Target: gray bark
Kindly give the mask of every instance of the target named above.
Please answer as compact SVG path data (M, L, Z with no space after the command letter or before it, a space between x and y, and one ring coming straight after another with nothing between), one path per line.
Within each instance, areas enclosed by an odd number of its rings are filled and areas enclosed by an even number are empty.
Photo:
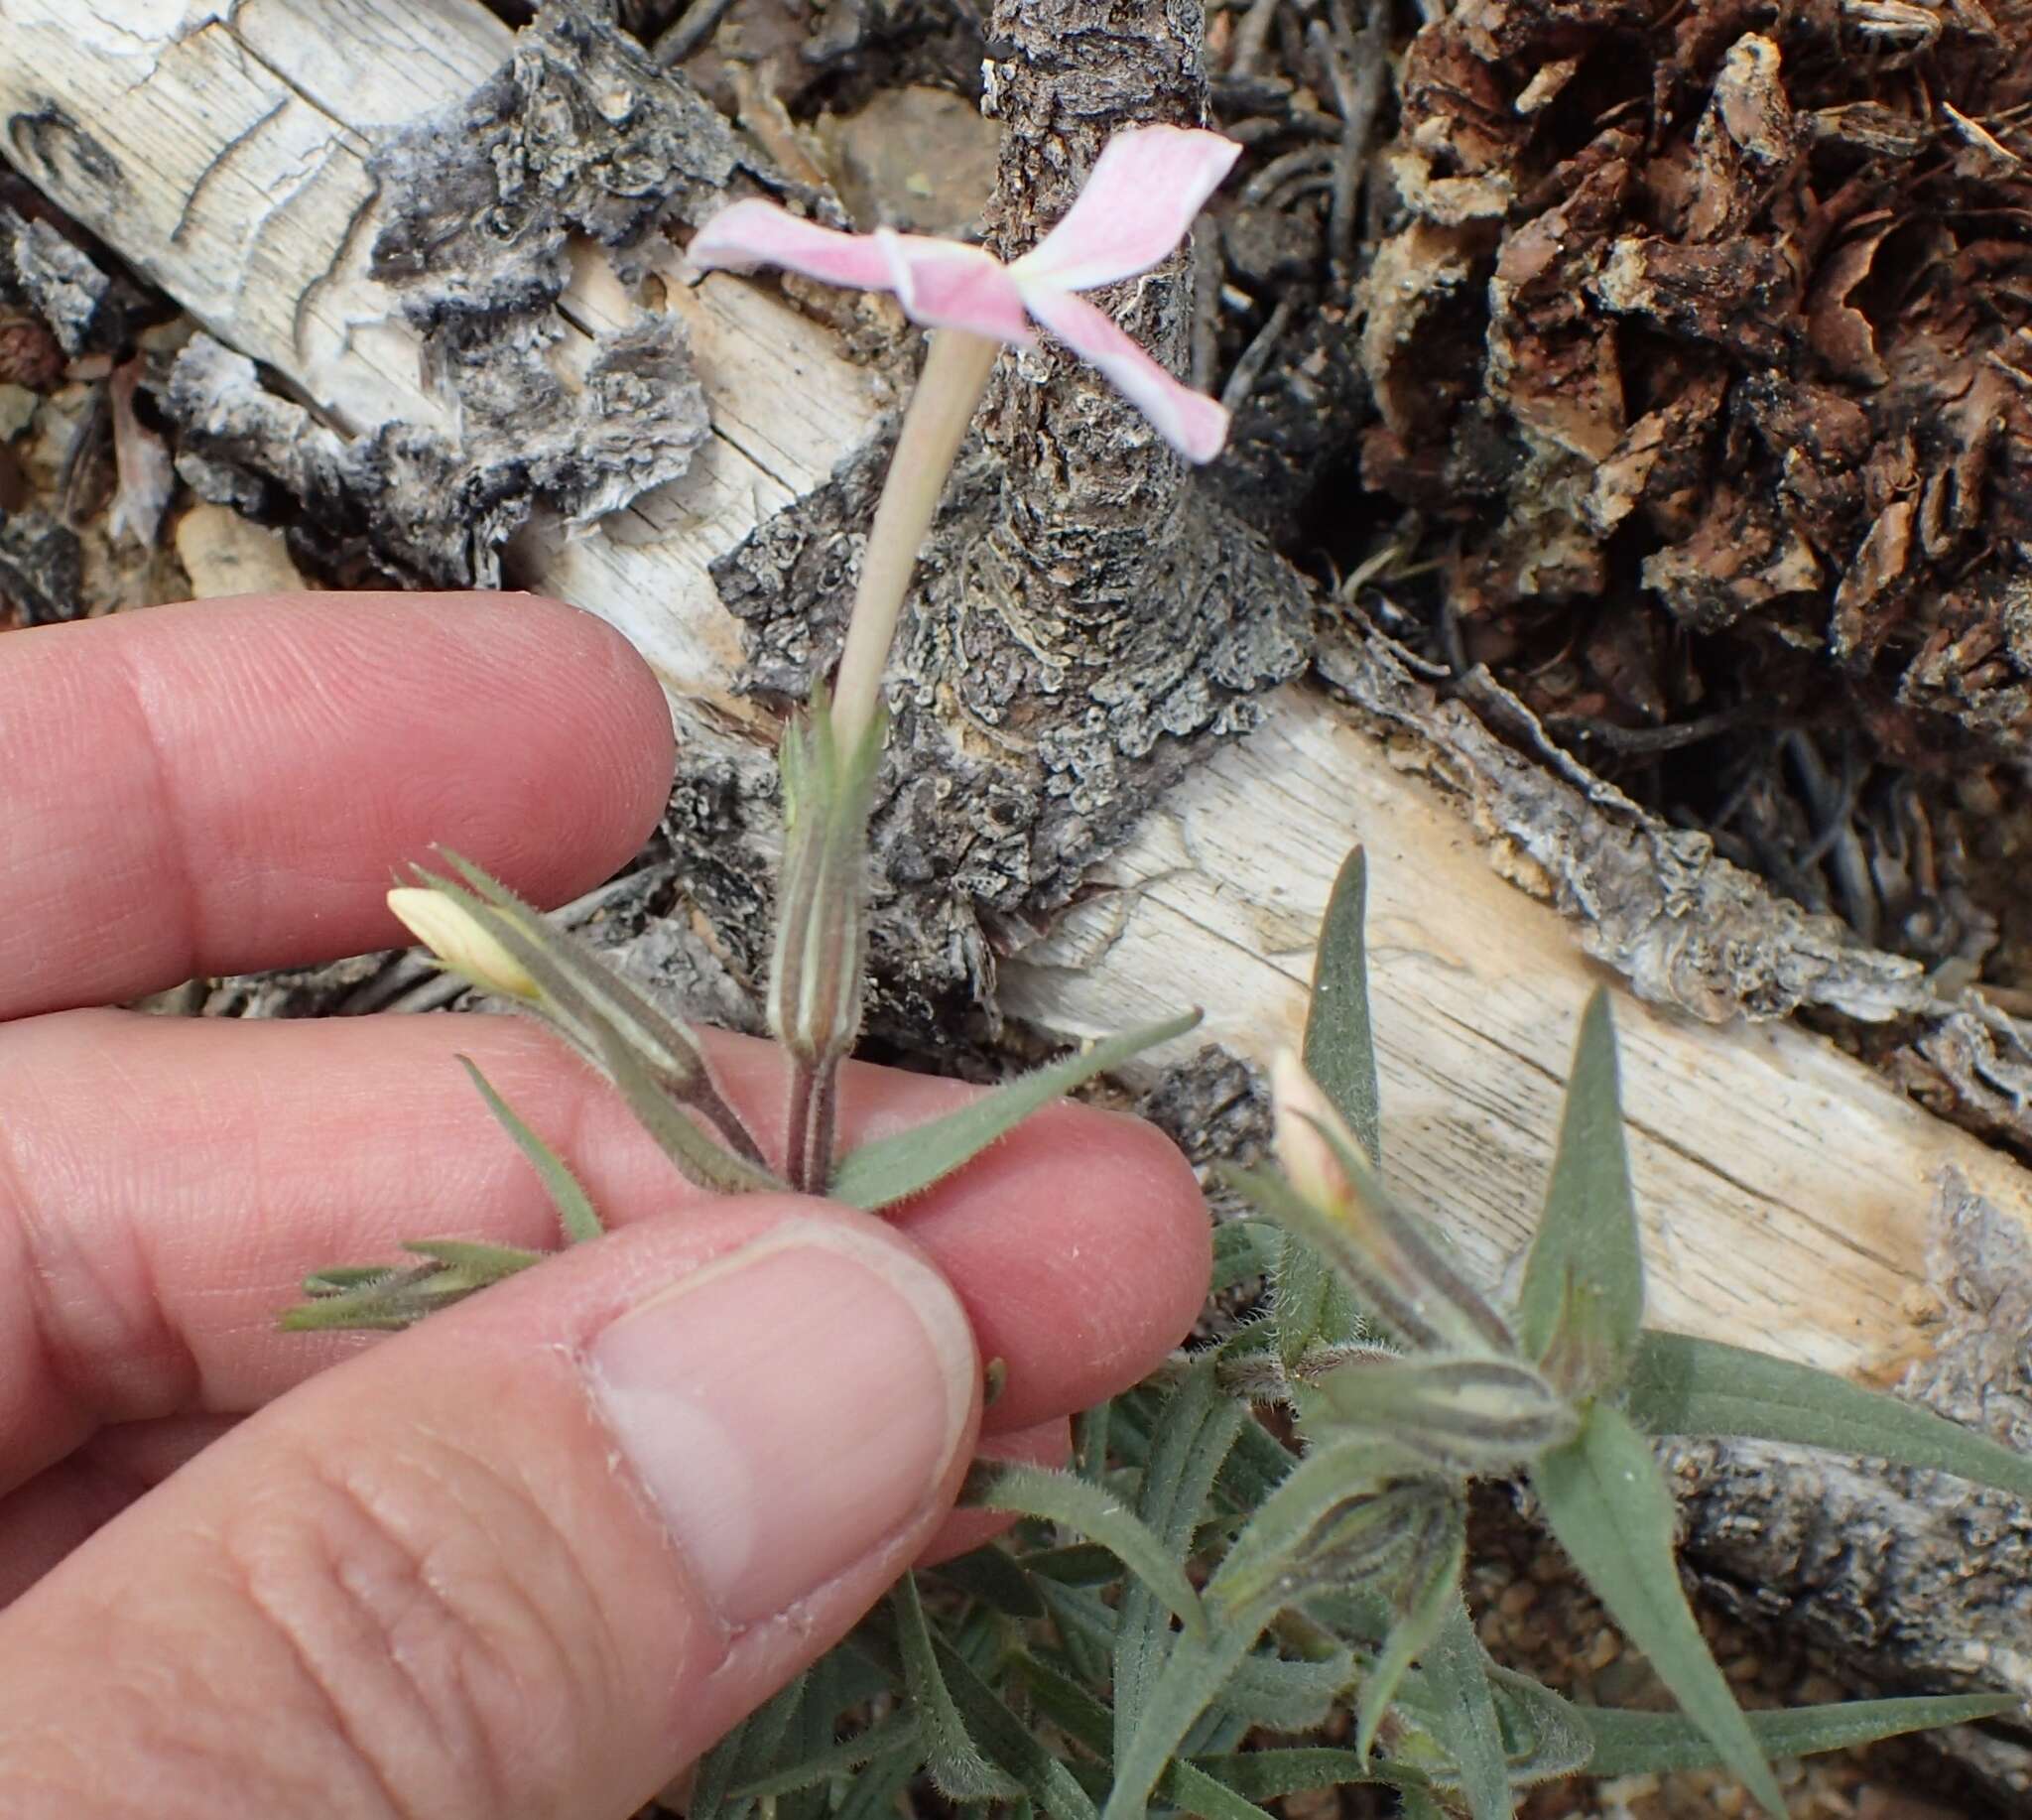
M991 1023L994 953L1021 945L1207 744L1253 725L1253 698L1303 667L1309 606L1304 583L1265 543L1212 500L1128 404L1064 350L1047 345L1002 365L926 556L890 692L896 722L885 800L876 815L878 1013L922 1037L978 1007ZM1033 245L1070 204L1108 136L1130 123L1201 124L1206 103L1197 0L1004 0L991 19L988 105L1005 129L987 238L1006 257ZM717 572L726 604L750 623L752 687L799 698L836 654L858 544L880 475L871 460L763 528ZM1147 276L1095 297L1162 360L1183 367L1192 314L1191 258L1184 250Z
M1847 1684L1896 1692L2010 1691L2032 1700L2032 1507L1946 1475L1770 1446L1678 1443L1664 1449L1685 1527L1685 1561L1698 1585L1720 1606L1759 1624L1775 1625L1827 1654ZM1940 1334L1930 1354L1906 1375L1901 1393L2023 1452L2032 1452L2032 1250L2022 1231L1950 1173L1940 1183L1931 1287L1940 1298ZM2032 1740L2022 1727L1959 1728L1946 1747L2015 1813L2032 1795Z

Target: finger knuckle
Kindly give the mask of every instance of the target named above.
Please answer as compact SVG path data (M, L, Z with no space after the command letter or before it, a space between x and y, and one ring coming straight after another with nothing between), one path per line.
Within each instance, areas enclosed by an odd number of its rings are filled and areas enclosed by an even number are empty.
M238 1584L331 1739L387 1813L444 1820L456 1815L530 1811L533 1794L567 1773L612 1669L599 1601L531 1486L447 1443L426 1439L363 1461L306 1458L234 1520L225 1547Z

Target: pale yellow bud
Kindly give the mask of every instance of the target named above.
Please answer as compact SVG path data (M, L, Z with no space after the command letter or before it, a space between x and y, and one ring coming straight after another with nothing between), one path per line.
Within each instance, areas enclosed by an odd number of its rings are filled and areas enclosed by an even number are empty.
M1339 1115L1294 1052L1285 1049L1276 1056L1271 1067L1276 1151L1284 1172L1294 1189L1323 1210L1342 1209L1351 1197L1351 1187L1346 1170L1326 1133L1334 1130L1352 1149L1357 1148Z
M411 933L446 967L488 990L533 1002L540 996L540 986L479 917L451 896L431 888L403 887L388 892L388 906Z
M1271 1067L1276 1153L1289 1184L1321 1224L1306 1234L1343 1274L1362 1305L1410 1347L1460 1353L1514 1354L1515 1343L1505 1324L1410 1217L1397 1208L1375 1178L1346 1122L1295 1054L1283 1052Z

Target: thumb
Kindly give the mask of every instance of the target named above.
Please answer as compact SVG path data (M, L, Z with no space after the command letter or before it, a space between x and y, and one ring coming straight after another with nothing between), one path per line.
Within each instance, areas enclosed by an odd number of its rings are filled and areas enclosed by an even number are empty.
M93 1537L0 1617L0 1660L35 1668L0 1678L0 1777L14 1814L114 1814L140 1799L152 1815L578 1816L622 1820L718 1736L836 1640L912 1560L950 1505L970 1455L979 1413L979 1365L968 1322L948 1283L909 1242L875 1220L786 1196L712 1202L576 1248L316 1377L238 1427Z

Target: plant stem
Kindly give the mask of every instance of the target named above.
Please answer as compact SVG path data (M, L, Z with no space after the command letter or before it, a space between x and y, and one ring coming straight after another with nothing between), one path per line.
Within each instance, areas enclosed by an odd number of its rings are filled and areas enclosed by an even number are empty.
M840 1057L827 1056L809 1063L801 1059L794 1062L786 1141L785 1170L793 1191L823 1197L827 1191L832 1170L837 1083Z
M843 757L853 751L879 706L882 677L918 557L958 450L982 394L1001 343L965 330L946 328L933 331L927 357L892 458L867 543L832 700L834 747Z

